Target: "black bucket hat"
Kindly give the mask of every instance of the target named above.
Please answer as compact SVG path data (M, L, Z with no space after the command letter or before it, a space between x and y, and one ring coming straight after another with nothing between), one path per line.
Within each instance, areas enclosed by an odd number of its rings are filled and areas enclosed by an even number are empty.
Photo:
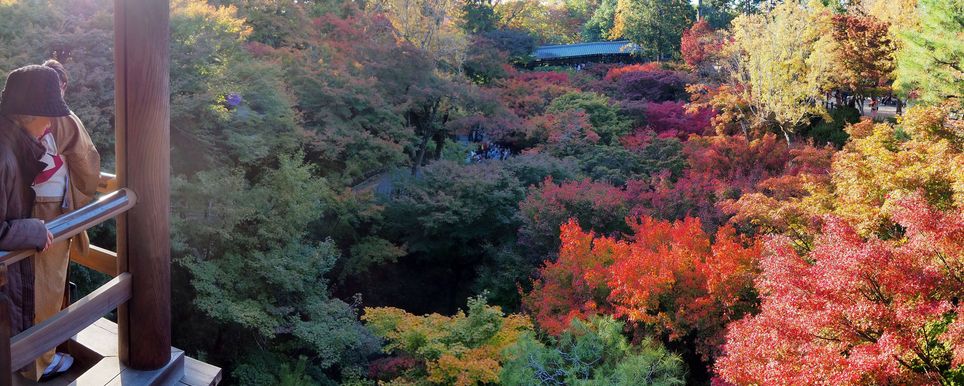
M61 94L59 76L54 69L38 65L29 65L12 71L8 74L4 88L0 97L0 114L9 115L17 114L23 115L50 117L61 117L70 115L70 111Z

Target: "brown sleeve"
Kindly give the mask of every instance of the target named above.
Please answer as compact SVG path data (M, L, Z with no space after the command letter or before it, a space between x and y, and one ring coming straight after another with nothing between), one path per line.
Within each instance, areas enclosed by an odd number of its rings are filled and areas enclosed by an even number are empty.
M11 195L17 193L17 187L13 186L15 166L8 160L2 160L0 164L0 219L4 220L0 222L0 250L11 251L32 248L39 249L45 247L47 230L42 221L33 218L23 219L7 219L8 213L6 212Z
M58 128L55 138L59 152L65 157L69 173L70 183L86 196L92 197L96 191L99 183L100 169L100 156L83 124L76 115L72 114L68 117L58 119ZM78 207L86 203L77 203Z

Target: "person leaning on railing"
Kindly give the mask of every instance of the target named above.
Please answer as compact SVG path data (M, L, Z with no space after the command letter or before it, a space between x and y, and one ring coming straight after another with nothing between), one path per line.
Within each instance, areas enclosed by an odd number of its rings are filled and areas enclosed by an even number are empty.
M42 161L48 165L34 181L32 187L36 194L32 213L33 217L48 221L89 203L99 184L100 157L80 119L71 111L68 116L53 118L50 125L37 139L46 148ZM35 313L34 323L39 323L55 315L63 308L70 252L86 254L90 244L85 231L71 239L53 244L49 249L37 255L34 261L35 269L34 283ZM25 376L34 380L49 378L67 371L73 363L73 358L68 354L51 350L35 360L34 365L24 372ZM61 97L65 94L69 78L63 65L55 60L48 60L43 65L57 72Z
M35 139L50 125L51 118L68 116L70 112L60 92L59 79L55 70L42 66L32 65L17 69L9 73L0 96L0 250L11 250L34 249L45 252L51 245L53 236L46 228L42 220L31 217L35 194L31 184L47 165L40 161L45 153L44 147ZM9 266L7 272L7 282L4 289L11 300L11 334L17 334L34 325L35 308L34 301L34 258L27 258Z

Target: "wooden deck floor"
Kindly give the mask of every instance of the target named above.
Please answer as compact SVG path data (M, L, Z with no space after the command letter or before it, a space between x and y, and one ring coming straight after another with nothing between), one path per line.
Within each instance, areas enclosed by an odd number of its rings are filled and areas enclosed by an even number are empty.
M67 374L44 383L35 383L18 376L14 376L14 385L19 386L33 385L56 386L72 385L87 386L169 385L174 386L216 386L220 381L222 376L221 369L189 357L181 350L172 347L170 363L162 369L151 371L138 371L127 368L121 364L117 355L117 325L105 319L100 319L72 339L68 344L68 351L76 358L75 365Z

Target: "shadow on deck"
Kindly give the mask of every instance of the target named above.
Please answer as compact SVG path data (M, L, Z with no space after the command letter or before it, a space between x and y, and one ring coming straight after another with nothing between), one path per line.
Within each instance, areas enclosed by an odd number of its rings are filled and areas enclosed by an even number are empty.
M67 351L77 359L70 372L58 378L42 383L36 383L19 376L14 376L14 385L42 385L49 386L76 385L84 386L119 385L160 385L183 386L213 386L218 384L222 377L221 369L189 357L181 350L176 348L171 348L171 358L167 365L158 370L148 371L138 371L125 367L118 358L118 349L117 324L102 318L79 333L66 343Z

